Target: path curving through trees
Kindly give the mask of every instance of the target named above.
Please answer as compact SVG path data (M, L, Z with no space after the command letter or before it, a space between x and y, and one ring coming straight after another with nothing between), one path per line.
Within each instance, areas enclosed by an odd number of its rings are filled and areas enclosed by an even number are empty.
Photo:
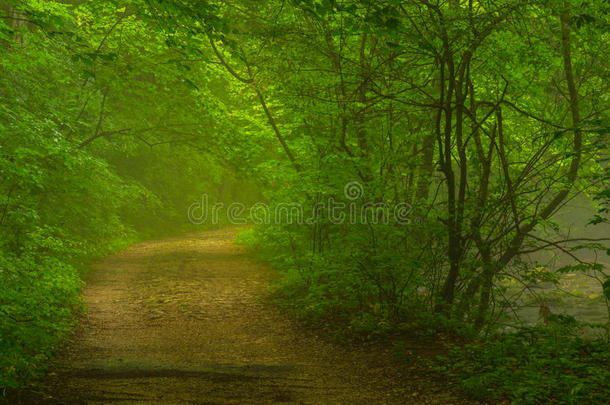
M390 350L377 345L340 345L326 341L297 325L261 297L274 273L268 267L251 259L245 249L232 243L238 230L232 228L137 244L118 254L108 257L93 267L84 290L84 299L88 308L72 340L60 354L37 390L23 391L13 402L28 404L313 404L459 404L468 402L455 396L446 384L432 379L416 360L410 366L394 359Z

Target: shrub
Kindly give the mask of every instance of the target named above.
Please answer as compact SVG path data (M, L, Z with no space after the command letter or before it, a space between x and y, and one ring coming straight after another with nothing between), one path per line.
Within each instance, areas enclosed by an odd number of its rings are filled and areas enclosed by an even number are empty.
M482 340L462 346L452 346L448 356L439 358L434 364L436 369L458 381L465 392L477 399L498 401L507 400L514 404L540 404L555 403L578 404L606 404L610 394L610 343L604 339L588 340L579 337L579 326L566 317L549 325L524 328L512 333L499 333Z

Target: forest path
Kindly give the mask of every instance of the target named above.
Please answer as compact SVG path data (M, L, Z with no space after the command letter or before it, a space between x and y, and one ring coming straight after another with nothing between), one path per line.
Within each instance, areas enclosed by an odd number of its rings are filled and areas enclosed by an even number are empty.
M244 248L231 243L238 230L230 228L141 243L103 260L92 268L83 296L88 308L72 340L57 358L49 374L41 383L46 394L33 398L30 393L22 397L22 403L67 404L413 404L451 404L466 403L453 395L447 385L434 382L415 362L410 366L393 359L390 351L379 346L336 345L323 340L297 326L275 308L265 303L261 296L274 274L268 267L251 259Z

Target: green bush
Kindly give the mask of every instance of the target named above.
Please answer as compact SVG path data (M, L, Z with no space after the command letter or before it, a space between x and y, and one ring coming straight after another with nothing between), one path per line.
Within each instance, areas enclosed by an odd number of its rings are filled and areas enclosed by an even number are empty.
M331 329L335 332L365 338L383 335L399 326L407 319L413 321L421 315L424 307L429 304L429 297L416 293L414 280L419 278L422 283L426 282L420 266L410 261L410 256L396 257L392 246L398 243L402 235L393 233L391 227L379 226L378 246L374 251L357 248L365 241L369 230L364 227L356 228L345 234L335 234L324 251L312 253L306 242L289 226L257 228L243 232L237 240L244 243L262 259L271 262L282 274L273 287L272 292L277 303L301 320Z
M499 333L479 341L461 346L453 345L448 356L439 358L434 367L443 373L457 380L465 392L477 399L498 401L507 400L514 404L544 404L553 403L576 404L606 404L610 395L610 342L601 339L587 340L580 337L578 331L579 327L569 320L564 319L549 325L524 328L512 333Z
M49 358L56 349L62 338L69 332L73 322L73 311L79 307L78 293L81 283L79 275L74 267L54 257L37 255L30 252L26 252L18 256L0 254L0 320L0 387L16 387L28 380L41 374Z

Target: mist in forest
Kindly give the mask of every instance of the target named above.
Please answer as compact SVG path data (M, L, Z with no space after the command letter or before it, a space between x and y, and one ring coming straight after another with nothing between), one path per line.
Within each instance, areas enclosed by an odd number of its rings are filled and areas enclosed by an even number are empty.
M207 401L217 403L426 403L603 404L610 395L610 70L610 11L607 0L553 0L531 3L515 0L288 0L284 1L218 0L0 0L0 396L13 403L77 403L123 397L148 403ZM295 384L308 375L310 386Z

